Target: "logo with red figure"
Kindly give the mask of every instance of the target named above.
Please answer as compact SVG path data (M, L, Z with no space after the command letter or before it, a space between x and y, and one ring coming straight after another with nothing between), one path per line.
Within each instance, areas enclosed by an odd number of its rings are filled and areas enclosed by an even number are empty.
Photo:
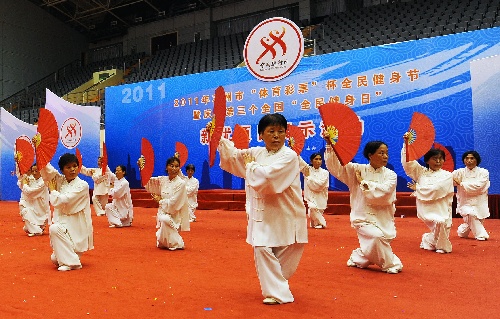
M67 118L62 125L60 131L60 138L62 143L66 148L71 149L76 147L80 142L82 135L82 127L80 122L75 118Z
M264 81L277 81L289 75L298 65L304 53L304 42L302 33L299 27L293 22L285 18L279 17L275 17L263 21L256 26L250 33L246 40L244 50L244 58L248 71L258 79Z

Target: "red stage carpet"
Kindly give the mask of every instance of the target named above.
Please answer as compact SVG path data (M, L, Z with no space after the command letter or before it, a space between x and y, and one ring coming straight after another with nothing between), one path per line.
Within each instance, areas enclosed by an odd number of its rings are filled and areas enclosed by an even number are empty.
M416 218L397 218L398 237L393 243L393 248L404 264L403 272L396 275L383 273L376 267L365 270L347 267L346 262L352 249L358 247L355 231L349 227L348 215L327 215L328 228L323 230L310 229L308 244L298 270L289 282L296 301L292 304L268 306L262 304L262 297L253 262L252 248L245 243L246 217L243 211L202 210L197 212L198 221L192 224L192 231L182 233L187 247L182 251L166 251L155 248L155 208L136 208L133 226L129 228L108 228L105 217L94 217L95 249L82 256L83 269L60 273L50 262L49 236L27 237L23 232L16 202L0 202L0 246L1 288L0 318L267 318L498 318L500 292L497 270L500 264L499 250L500 219L487 220L485 224L491 236L490 241L482 242L457 238L456 230L460 220L455 218L452 233L453 253L444 255L419 249L420 236L427 228Z

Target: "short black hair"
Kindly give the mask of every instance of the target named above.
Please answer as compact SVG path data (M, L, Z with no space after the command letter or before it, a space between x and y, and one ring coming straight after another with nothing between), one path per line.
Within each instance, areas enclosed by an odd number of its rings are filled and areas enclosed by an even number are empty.
M424 162L427 163L431 157L438 155L441 155L444 161L445 161L445 153L443 150L434 148L431 148L428 152L424 154Z
M78 159L76 155L74 154L69 153L65 153L59 158L58 165L62 173L64 167L68 164L72 163L76 163L79 167L80 164Z
M323 159L323 157L321 153L317 152L316 152L312 154L311 153L310 159L311 165L312 163L312 162L316 156L320 155L319 156Z
M384 142L379 140L373 140L375 141L371 141L367 142L364 148L363 153L364 157L369 160L369 156L370 154L374 154L381 145L388 145Z
M123 165L120 165L116 166L121 168L121 169L124 173L125 176L126 174L126 167Z
M186 165L186 172L187 170L191 170L195 171L195 165L193 164L190 164Z
M479 165L481 161L481 158L478 152L473 150L471 150L463 153L462 157L462 161L463 163L465 159L469 154L471 155L476 159L477 163L477 165Z
M273 125L277 125L282 126L286 131L287 127L287 120L282 114L276 113L273 114L267 114L263 116L260 120L258 124L258 134L262 134L267 127Z

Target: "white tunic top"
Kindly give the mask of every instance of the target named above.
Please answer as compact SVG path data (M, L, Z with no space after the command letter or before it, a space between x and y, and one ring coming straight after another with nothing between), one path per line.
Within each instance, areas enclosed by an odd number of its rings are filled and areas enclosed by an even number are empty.
M68 231L75 246L75 252L83 252L94 248L93 241L93 228L91 216L89 188L88 183L77 177L68 183L64 175L59 174L49 162L46 167L41 170L42 177L47 182L56 177L57 181L57 188L60 191L55 190L51 191L49 196L50 202L54 207L54 215L53 222L63 225Z
M461 184L457 186L457 213L463 216L468 215L473 215L479 219L483 219L489 217L490 213L488 205L488 191L490 184L488 170L476 166L473 170L467 168L467 167L458 169L453 172L454 179L461 180Z
M161 176L157 177L152 177L145 186L146 190L151 193L161 195L161 199L159 202L159 207L157 215L157 228L161 227L158 218L161 214L170 214L172 218L175 228L179 228L183 231L189 231L190 229L188 204L187 203L187 192L185 182L180 176L177 176L171 180L168 176Z
M91 176L94 183L93 195L107 195L109 191L110 185L110 175L109 177L110 170L108 166L106 169L106 174L102 176L102 168L87 168L82 165L80 173L87 176Z
M350 191L350 204L351 208L350 217L351 224L353 227L358 224L368 223L377 226L383 233L386 238L391 239L396 238L396 229L394 221L397 177L396 173L386 167L374 168L369 164L348 163L343 167L331 147L327 145L325 153L325 163L328 171L342 182L347 185ZM361 176L363 180L363 185L359 185L356 175L357 170L361 171Z
M277 247L290 245L296 243L307 243L307 222L306 211L302 196L300 181L300 174L298 158L295 152L289 148L284 146L276 152L268 152L265 147L254 147L242 150L235 148L232 141L222 138L218 148L221 160L220 165L222 169L234 175L245 178L246 186L246 209L248 216L247 237L246 242L253 246ZM246 165L242 155L249 154L256 160Z
M24 206L28 208L34 212L34 214L29 216L24 216L32 223L36 225L42 225L46 222L50 215L49 197L49 193L48 188L45 184L42 177L36 179L33 177L29 179L29 183L23 185L22 189L22 193L24 198Z
M421 165L416 161L406 162L406 154L404 145L401 154L401 160L405 173L417 183L415 193L416 199L417 215L421 220L434 222L439 221L446 221L451 227L452 215L452 202L454 193L452 173L442 169L434 171Z
M186 181L187 197L188 203L190 208L194 209L198 206L197 197L197 195L199 187L199 180L194 177L190 178L186 176L185 181Z
M320 167L316 169L308 164L299 156L299 162L300 168L303 173L304 169L309 169L309 175L307 176L304 175L304 198L307 203L309 208L314 208L322 210L326 209L327 205L328 198L329 176L329 172L326 170Z
M119 179L112 173L111 179L115 185L109 191L109 195L112 196L112 203L122 218L127 218L133 219L133 205L131 197L130 189L128 180L123 177Z

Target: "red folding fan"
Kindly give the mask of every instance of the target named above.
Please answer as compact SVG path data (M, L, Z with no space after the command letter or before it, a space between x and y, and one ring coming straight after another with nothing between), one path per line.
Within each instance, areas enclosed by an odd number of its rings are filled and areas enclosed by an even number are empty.
M328 142L332 147L342 166L346 164L352 160L358 151L360 145L362 132L362 125L356 113L349 107L340 103L327 103L319 106L319 112L323 121L324 127L329 134L330 137Z
M106 145L103 141L103 154L101 158L101 166L102 172L100 173L104 176L106 173L108 163L108 159Z
M304 146L305 142L305 137L303 131L298 127L288 123L287 128L286 137L288 140L288 146L298 154L296 155L300 155Z
M442 166L442 169L446 170L453 173L455 165L454 160L450 151L443 145L439 143L435 142L434 143L433 147L436 149L439 149L444 151L445 155L445 160Z
M409 129L408 128L409 138L405 141L406 145L406 160L407 162L419 159L431 148L435 138L435 132L433 124L431 120L427 116L423 114L418 112L414 112L412 118Z
M28 140L22 137L18 137L15 142L15 159L19 168L19 172L21 175L25 174L30 170L35 158L35 154L32 143Z
M234 144L235 147L239 149L248 149L249 145L249 137L248 133L243 127L238 124L235 124L232 136L232 140Z
M37 129L37 134L33 138L33 140L35 147L36 158L38 170L43 169L50 161L56 152L59 136L58 124L52 112L42 107L39 111L39 119Z
M82 163L82 157L81 153L77 147L75 151L76 152L76 156L78 160L79 164L79 171L81 171Z
M144 161L140 163L139 167L141 176L141 181L143 187L147 184L153 173L154 167L154 151L152 146L150 142L146 138L142 138L141 143L141 156L143 157Z
M217 148L222 135L225 120L226 112L226 98L224 89L221 85L215 91L214 106L212 114L212 119L209 125L209 165L211 168L214 164L216 153Z
M182 143L180 142L176 142L175 146L176 154L178 154L180 163L180 167L183 167L186 162L187 162L188 156L188 150L186 146Z

